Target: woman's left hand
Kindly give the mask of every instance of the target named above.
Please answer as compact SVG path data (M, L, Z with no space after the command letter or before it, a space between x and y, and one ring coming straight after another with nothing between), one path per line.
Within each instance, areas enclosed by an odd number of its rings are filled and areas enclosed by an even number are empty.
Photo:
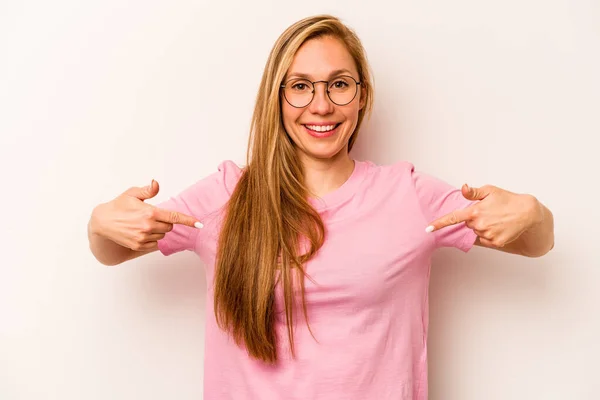
M425 231L430 232L463 222L476 233L481 244L488 247L501 248L518 239L522 233L543 220L543 209L541 203L532 195L515 193L490 185L486 185L479 188L472 188L465 184L461 189L464 197L469 200L479 200L478 202L464 209L457 210L438 219L431 223Z

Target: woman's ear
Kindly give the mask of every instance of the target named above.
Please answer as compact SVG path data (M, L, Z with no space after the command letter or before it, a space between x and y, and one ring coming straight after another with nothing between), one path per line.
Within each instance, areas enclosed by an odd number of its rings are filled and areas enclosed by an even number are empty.
M364 107L366 103L366 89L363 84L362 86L361 84L360 97L359 106L359 110L362 110Z

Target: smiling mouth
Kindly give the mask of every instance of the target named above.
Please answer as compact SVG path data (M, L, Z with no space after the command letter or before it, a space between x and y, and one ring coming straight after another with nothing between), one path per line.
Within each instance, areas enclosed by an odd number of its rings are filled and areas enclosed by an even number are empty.
M332 131L340 125L340 123L336 123L338 124L324 125L308 125L304 124L303 126L310 130L321 133L326 132Z

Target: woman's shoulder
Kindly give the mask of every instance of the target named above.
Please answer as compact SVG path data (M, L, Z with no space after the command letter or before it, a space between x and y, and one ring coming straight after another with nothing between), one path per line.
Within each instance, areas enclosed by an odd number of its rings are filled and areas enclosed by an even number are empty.
M418 197L429 197L433 194L443 193L455 190L457 189L444 180L416 166L412 161L406 160L400 160L390 163L385 163L379 164L368 160L363 161L366 179L369 185L374 186L390 186L395 189L402 190L412 189L417 192Z
M206 205L211 204L220 204L228 200L235 189L244 169L232 160L227 159L217 164L212 171L210 170L201 178L197 180L182 191L176 197L184 201L195 202L200 202Z
M230 194L232 193L236 186L243 172L244 167L239 165L233 160L228 159L222 161L217 167L217 171L211 175L212 179L216 181L217 184L222 187Z
M369 160L358 161L363 165L366 172L372 178L390 179L393 178L402 179L411 177L415 171L415 166L411 161L405 160L398 160L391 163L379 163Z

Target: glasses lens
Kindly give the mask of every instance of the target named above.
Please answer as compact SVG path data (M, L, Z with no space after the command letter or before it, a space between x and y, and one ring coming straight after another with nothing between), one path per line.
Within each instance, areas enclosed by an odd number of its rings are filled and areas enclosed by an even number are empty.
M336 78L330 82L329 87L329 94L330 98L335 104L340 105L345 105L351 102L354 98L356 94L357 90L357 85L356 81L352 78L347 76L343 76Z
M312 99L313 95L313 86L311 82L307 80L303 79L295 79L288 81L285 85L284 94L286 99L292 106L300 108L304 107L310 103Z

